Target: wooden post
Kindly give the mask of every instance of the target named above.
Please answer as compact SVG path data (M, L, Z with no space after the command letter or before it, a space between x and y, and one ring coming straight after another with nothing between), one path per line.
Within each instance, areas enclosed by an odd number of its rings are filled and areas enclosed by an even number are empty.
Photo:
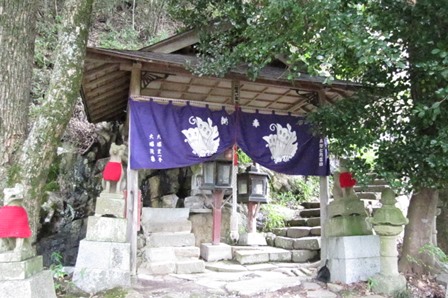
M256 233L256 219L255 215L256 215L258 207L258 203L256 202L248 202L247 206L248 208L248 233Z
M139 198L138 175L138 171L130 169L130 162L131 152L130 148L131 140L131 125L128 125L129 130L128 139L128 156L127 179L127 196L128 200L127 205L127 221L128 219L127 238L130 243L131 253L131 274L136 275L137 271L137 234L140 229L139 216ZM140 95L141 67L141 63L134 63L131 73L131 78L129 92L130 96L135 95ZM128 104L128 123L130 123L130 107Z
M238 145L234 144L232 149L233 153L232 174L232 206L230 222L230 236L233 242L237 242L239 239L239 233L238 229L239 223L238 224L237 203L237 185L238 163L237 146ZM232 83L232 97L233 103L236 107L239 103L240 91L240 85L239 81L234 80Z
M220 243L221 231L222 209L224 193L224 189L215 189L213 192L213 219L212 240L212 244L215 245L219 245Z
M327 206L329 202L329 191L328 176L320 176L320 189L319 193L320 205L320 214L321 236L321 264L324 265L328 257L327 252L327 236L325 230L327 222ZM319 90L318 94L320 105L324 105L326 102L326 96L324 90Z

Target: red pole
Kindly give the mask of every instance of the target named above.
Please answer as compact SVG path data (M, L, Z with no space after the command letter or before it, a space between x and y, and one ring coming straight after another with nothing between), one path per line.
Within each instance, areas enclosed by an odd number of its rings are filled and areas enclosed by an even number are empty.
M251 233L256 232L256 225L255 220L256 222L255 213L255 212L257 208L257 203L255 202L248 202L248 232Z
M224 194L224 190L220 189L215 189L213 192L213 221L212 240L212 244L215 245L220 245L221 227L222 209L221 209L223 201Z

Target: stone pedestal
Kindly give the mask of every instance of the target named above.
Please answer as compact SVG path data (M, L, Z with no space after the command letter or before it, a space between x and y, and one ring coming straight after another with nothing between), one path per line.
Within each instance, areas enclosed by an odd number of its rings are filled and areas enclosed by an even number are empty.
M127 240L127 219L124 218L126 210L123 194L111 193L107 193L103 192L97 200L96 211L96 216L89 216L86 238L80 242L80 245L73 277L73 281L77 287L88 293L94 293L116 287L127 287L131 285L130 244Z
M56 298L53 279L51 271L45 270L47 271L41 271L29 277L24 279L6 280L0 280L0 297L5 298Z
M252 233L247 233L241 234L238 243L239 245L258 246L265 246L267 245L266 238L262 234L255 232L250 232Z
M223 260L228 260L232 259L232 251L231 246L228 245L223 243L216 245L209 243L202 243L200 249L200 254L202 258L203 259L209 262Z
M331 281L334 282L351 283L361 281L365 281L376 274L380 271L380 244L379 237L375 235L367 235L365 236L329 237L328 240L328 265L331 275Z

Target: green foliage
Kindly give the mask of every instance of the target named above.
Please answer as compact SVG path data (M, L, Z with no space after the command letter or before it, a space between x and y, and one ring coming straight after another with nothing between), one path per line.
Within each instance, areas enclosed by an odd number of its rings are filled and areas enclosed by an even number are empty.
M53 274L54 284L55 289L57 293L61 294L65 292L66 290L66 283L65 279L67 274L65 272L63 264L62 265L63 258L62 254L59 252L53 252L51 255L51 260L52 264L50 265L50 269Z
M377 286L378 285L378 281L375 278L371 277L369 279L368 277L367 284L367 289L370 293L373 289L373 288Z
M299 205L304 202L308 202L315 198L319 198L319 177L308 177L305 179L296 179L295 183L289 191L274 191L271 195L273 204L276 204L294 209Z
M444 252L443 250L433 244L427 243L419 249L419 253L422 253L427 254L431 256L440 262L446 264L448 263L448 257Z
M244 152L239 148L238 148L237 152L238 158L238 162L241 164L250 164L252 163L252 159Z
M413 296L413 295L411 291L412 290L407 289L403 290L395 291L392 295L393 298L412 298Z
M275 207L275 205L269 204L264 204L261 209L264 214L265 214L266 218L266 220L265 225L263 230L267 232L271 231L276 228L280 228L285 226L284 214L283 216Z
M286 0L282 1L194 0L175 1L171 0L171 14L187 26L202 29L202 41L198 48L204 61L196 70L200 74L223 75L231 67L244 63L248 66L248 74L256 78L259 70L280 55L288 62L288 78L298 78L304 72L325 77L328 84L335 79L345 79L357 82L362 86L354 96L336 104L323 107L307 119L317 126L319 132L331 139L330 150L334 154L351 160L350 169L355 172L356 178L362 183L366 173L374 172L386 179L395 187L406 187L417 191L423 187L439 188L448 186L448 84L448 36L445 31L448 26L448 6L445 1L431 0L422 1L386 0L345 1L339 0L306 1ZM215 30L211 30L211 24L215 25Z

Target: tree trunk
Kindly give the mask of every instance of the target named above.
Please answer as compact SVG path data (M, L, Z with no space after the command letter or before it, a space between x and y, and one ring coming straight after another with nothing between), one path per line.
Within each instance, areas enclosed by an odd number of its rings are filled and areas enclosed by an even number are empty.
M50 166L54 159L57 147L64 132L66 126L71 116L78 97L82 78L84 60L93 0L67 0L62 18L63 22L59 34L58 47L56 51L56 59L49 86L46 96L38 112L38 117L33 126L28 137L23 145L19 163L20 170L17 178L25 186L25 205L29 215L31 228L33 233L33 240L35 240L39 222L39 212L44 189Z
M408 211L409 224L405 228L403 247L401 257L399 263L399 268L402 273L412 273L421 274L433 271L435 270L435 259L429 254L419 250L426 244L433 244L433 231L438 200L438 190L426 188L412 195Z
M443 250L445 254L448 254L448 189L444 189L439 192L439 197L441 212L437 219L436 223L437 229L437 243L439 247Z
M0 56L0 142L0 191L0 197L3 197L3 190L11 178L8 172L15 159L26 136L27 130L27 124L34 52L34 45L36 18L36 1L14 0L15 1L0 0L0 43L1 47Z

